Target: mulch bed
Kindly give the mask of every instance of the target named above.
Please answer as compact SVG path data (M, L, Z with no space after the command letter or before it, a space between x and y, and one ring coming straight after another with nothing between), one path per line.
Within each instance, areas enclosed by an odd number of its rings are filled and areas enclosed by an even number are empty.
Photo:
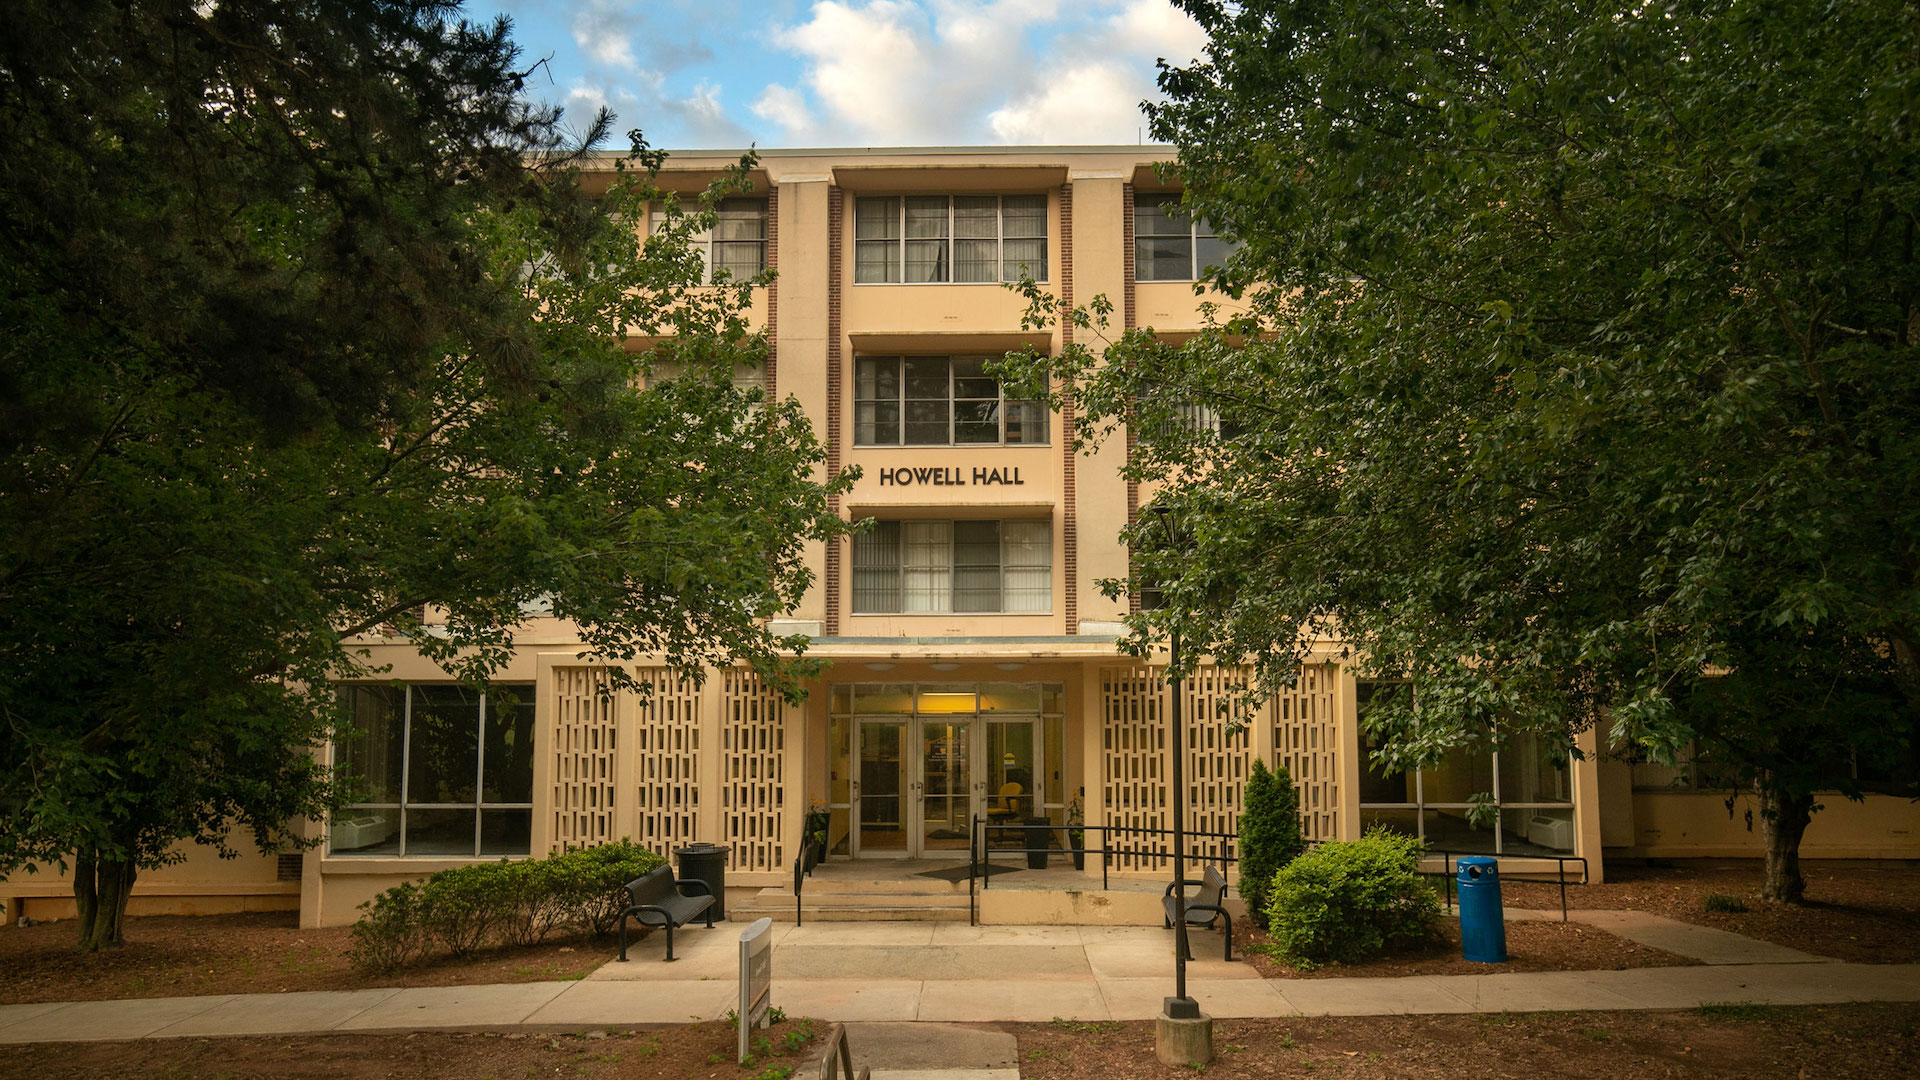
M1641 945L1604 931L1574 923L1527 921L1508 921L1505 926L1509 960L1502 965L1463 960L1459 926L1456 920L1443 919L1436 938L1423 948L1392 953L1361 964L1325 966L1309 970L1297 968L1253 948L1270 941L1265 932L1235 923L1235 956L1244 956L1264 978L1303 979L1341 977L1389 977L1419 975L1456 975L1544 971L1595 970L1697 965L1696 960ZM1208 957L1199 939L1194 944L1196 958Z
M525 982L581 978L618 953L613 941L555 940L540 946L489 951L461 961L442 961L386 976L364 976L348 966L349 927L301 930L291 912L208 916L152 916L127 919L127 945L93 955L74 950L76 924L70 920L0 930L0 1004L199 995Z
M1602 1012L1216 1021L1210 1078L1293 1077L1426 1080L1660 1077L1688 1080L1750 1080L1755 1077L1881 1078L1914 1076L1920 1045L1916 1011L1908 1003L1814 1007L1734 1007L1678 1012ZM601 1031L570 1035L440 1033L157 1040L8 1047L0 1074L46 1080L338 1078L348 1080L562 1076L591 1080L743 1080L774 1075L809 1052L806 1047L741 1068L733 1062L734 1031L723 1023L712 1023L648 1031ZM1161 1067L1153 1057L1153 1023L988 1024L1016 1035L1021 1077L1036 1080L1105 1080L1193 1076L1193 1069ZM802 1027L824 1035L824 1023L789 1020L771 1031L775 1041Z
M1821 1007L1731 1007L1673 1012L1614 1012L1355 1017L1281 1020L1218 1020L1214 1026L1215 1059L1203 1075L1224 1078L1297 1077L1414 1080L1587 1078L1613 1080L1628 1077L1717 1078L1748 1080L1758 1077L1880 1078L1920 1076L1920 1013L1909 1004L1880 1003ZM1037 1080L1102 1080L1193 1076L1194 1069L1162 1066L1155 1060L1153 1023L999 1024L1018 1038L1021 1077Z
M146 1078L172 1080L270 1080L283 1077L370 1080L456 1077L469 1080L564 1076L572 1078L712 1078L746 1080L782 1075L781 1070L815 1052L830 1025L796 1018L778 1023L756 1036L767 1038L769 1050L746 1068L737 1063L736 1029L720 1021L642 1030L591 1030L568 1034L505 1033L423 1033L377 1036L342 1035L172 1039L93 1043L34 1044L8 1048L0 1058L0 1076L55 1080Z
M1802 864L1807 887L1805 905L1783 905L1760 900L1756 894L1763 880L1759 862L1701 865L1682 863L1671 866L1609 863L1605 884L1568 887L1568 905L1573 908L1641 910L1704 926L1726 930L1821 955L1863 963L1920 963L1920 871L1817 862ZM1509 880L1501 882L1506 906L1559 911L1558 886ZM1751 909L1743 914L1706 911L1706 898L1712 894L1739 899Z

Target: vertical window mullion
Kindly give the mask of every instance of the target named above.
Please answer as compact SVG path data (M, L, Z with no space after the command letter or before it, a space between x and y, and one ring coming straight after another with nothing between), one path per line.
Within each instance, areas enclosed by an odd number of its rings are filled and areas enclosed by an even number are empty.
M473 811L473 855L478 858L481 845L481 816L478 808L485 800L484 782L485 774L485 754L486 748L485 729L489 708L489 694L484 691L479 695L475 727L476 747L475 800Z
M1005 234L1004 195L996 195L996 237L995 280L1005 281L1005 258L1004 254ZM1002 422L1002 439L1004 442L1004 416Z
M950 355L946 360L948 379L948 385L946 394L948 418L948 433L946 444L950 446L956 445L956 397L954 381L954 366Z
M398 857L406 858L408 804L410 797L411 724L413 700L413 685L409 684L405 687L403 729L403 751L400 796Z

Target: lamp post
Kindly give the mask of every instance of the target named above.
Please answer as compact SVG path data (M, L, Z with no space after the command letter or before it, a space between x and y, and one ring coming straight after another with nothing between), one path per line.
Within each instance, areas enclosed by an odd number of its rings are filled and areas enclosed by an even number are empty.
M1183 681L1180 676L1180 641L1178 624L1170 628L1169 653L1169 678L1172 765L1171 769L1173 826L1175 965L1175 996L1163 1000L1164 1011L1169 1018L1192 1019L1200 1017L1197 1002L1188 995L1186 984L1186 962L1189 952L1185 896L1185 830Z
M1189 950L1185 889L1185 746L1179 622L1177 610L1169 621L1169 663L1167 680L1170 702L1171 767L1174 869L1173 914L1175 957L1175 995L1163 999L1163 1012L1156 1022L1156 1057L1166 1065L1204 1065L1212 1059L1211 1018L1202 1014L1196 1001L1187 994L1186 963ZM1165 530L1169 548L1179 547L1172 508L1160 503L1151 509Z

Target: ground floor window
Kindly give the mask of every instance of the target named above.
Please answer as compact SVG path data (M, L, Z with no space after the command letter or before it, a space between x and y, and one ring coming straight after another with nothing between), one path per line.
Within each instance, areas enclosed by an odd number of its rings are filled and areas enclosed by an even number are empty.
M496 685L484 693L465 686L444 684L357 684L340 687L349 712L349 732L334 744L334 765L354 781L362 800L336 814L330 826L330 854L429 857L471 857L530 853L534 717L532 684Z
M1565 763L1553 761L1540 740L1530 735L1519 738L1502 751L1473 753L1458 750L1433 767L1405 772L1382 773L1373 762L1374 747L1362 726L1361 746L1364 768L1361 778L1360 806L1363 829L1379 824L1424 839L1432 850L1513 855L1571 854L1576 843L1571 787ZM1495 807L1490 817L1478 819L1473 815L1475 794L1491 794ZM1362 681L1357 691L1360 710L1363 714L1376 686Z

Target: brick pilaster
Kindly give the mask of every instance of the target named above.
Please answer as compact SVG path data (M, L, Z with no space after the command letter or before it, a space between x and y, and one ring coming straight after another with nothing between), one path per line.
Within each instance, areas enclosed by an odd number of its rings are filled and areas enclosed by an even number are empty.
M842 318L841 314L844 211L844 192L835 184L828 188L827 375L827 467L829 475L836 475L842 467ZM831 637L839 635L844 541L837 539L828 542L825 563L825 636ZM841 509L839 497L830 499L830 507L837 515Z

